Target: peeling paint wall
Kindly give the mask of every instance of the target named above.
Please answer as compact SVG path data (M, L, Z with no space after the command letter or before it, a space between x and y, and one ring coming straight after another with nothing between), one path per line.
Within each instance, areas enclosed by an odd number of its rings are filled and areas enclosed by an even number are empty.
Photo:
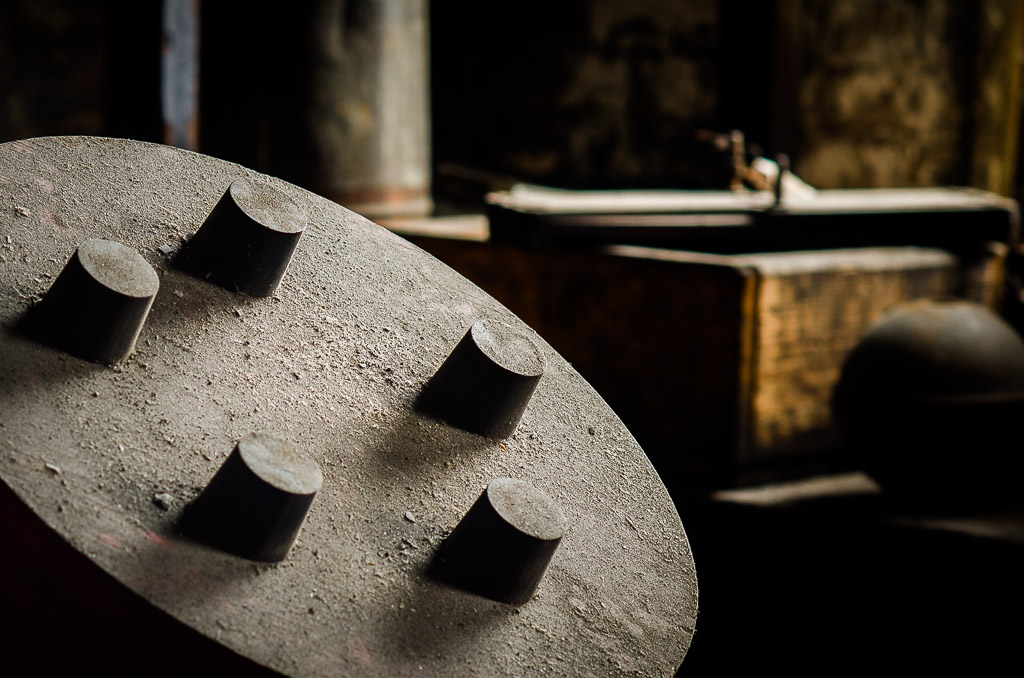
M801 141L795 171L812 184L823 187L884 186L943 184L951 181L966 160L962 143L965 119L962 100L966 85L958 77L958 60L963 58L963 49L956 49L958 25L962 26L966 5L947 2L916 2L912 0L805 0L794 4L790 38L800 52L796 81L796 105Z
M971 183L995 190L1008 183L1002 174L1009 159L1000 146L1016 141L1017 85L1009 80L1007 42L998 38L1015 30L1014 12L1019 12L1019 0L984 0L974 3L910 0L780 0L780 48L785 66L777 73L779 136L791 144L795 171L811 184L821 187L918 186ZM978 117L977 101L1004 118L993 128L991 114ZM987 158L978 172L972 167L979 153ZM990 53L993 40L1004 45L997 54Z

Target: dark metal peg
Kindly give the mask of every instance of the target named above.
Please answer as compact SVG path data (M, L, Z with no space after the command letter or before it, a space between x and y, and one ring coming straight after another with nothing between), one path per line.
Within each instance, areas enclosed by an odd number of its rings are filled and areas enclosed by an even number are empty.
M524 481L500 477L492 481L438 550L428 569L428 575L454 586L496 601L517 605L525 603L533 597L566 530L567 520L557 504L545 494Z
M495 321L479 321L474 324L425 386L417 402L419 410L465 430L492 438L506 438L514 432L543 373L545 363L540 350L529 336L503 323Z
M282 280L306 223L305 212L285 194L263 182L251 182L245 179L235 179L197 232L185 245L175 259L177 265L190 273L227 289L256 297L272 296Z
M153 268L134 250L117 242L101 239L87 239L80 244L46 294L43 300L26 314L23 327L33 338L83 359L113 364L127 357L133 349L159 288L159 277Z
M295 540L316 494L322 484L322 473L317 463L305 453L292 445L265 433L251 433L242 437L231 454L199 496L185 509L178 527L187 536L234 554L258 561L279 561L284 559Z

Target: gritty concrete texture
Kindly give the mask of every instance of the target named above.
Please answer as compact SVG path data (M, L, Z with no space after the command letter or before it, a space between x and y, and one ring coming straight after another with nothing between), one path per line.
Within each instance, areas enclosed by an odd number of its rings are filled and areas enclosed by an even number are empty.
M164 146L78 136L13 142L0 148L0 478L39 519L39 529L56 533L111 577L111 586L127 588L189 628L256 662L288 675L670 675L682 661L693 634L697 591L693 561L681 521L658 475L621 422L573 369L515 316L456 273L403 239L323 198L232 164ZM280 564L256 563L195 544L176 533L176 520L245 434L263 430L307 452L323 470L323 484L294 547ZM108 238L135 249L159 272L161 287L132 355L114 367L82 361L15 334L16 320L43 294L77 246L88 238ZM527 481L556 502L569 525L536 596L520 607L502 605L434 582L421 574L433 553L491 480L503 476ZM175 270L164 252L195 231L234 178L267 181L305 210L309 222L282 283L272 297L252 299ZM482 319L507 323L532 337L548 365L516 433L501 441L480 438L413 411L419 390L473 323Z

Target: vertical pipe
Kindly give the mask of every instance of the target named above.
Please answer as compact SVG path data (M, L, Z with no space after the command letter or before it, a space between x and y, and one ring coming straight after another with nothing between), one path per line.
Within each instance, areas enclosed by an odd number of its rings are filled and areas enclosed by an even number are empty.
M306 120L312 137L315 159L313 187L317 192L371 218L404 214L426 214L433 208L430 196L430 147L428 53L428 0L318 0L312 25L311 98Z
M164 0L162 17L163 29L163 41L161 51L161 108L164 132L164 143L191 150L198 150L199 0Z

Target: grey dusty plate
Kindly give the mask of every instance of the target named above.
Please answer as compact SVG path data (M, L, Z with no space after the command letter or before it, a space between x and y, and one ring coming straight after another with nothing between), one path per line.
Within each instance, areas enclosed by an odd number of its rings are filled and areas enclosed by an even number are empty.
M105 628L144 627L147 614L181 630L174 653L213 645L242 660L289 675L671 675L681 663L693 633L697 602L696 574L683 526L662 482L628 431L589 385L531 329L467 280L409 243L335 203L231 163L163 146L98 137L38 138L0 145L0 488L4 492L2 596L17 604L0 611L6 628L51 623L53 647L64 647L79 631L103 645ZM39 304L80 245L94 239L114 241L136 252L156 271L160 286L128 357L101 353L98 363L72 356L64 343L23 331L26 313ZM539 497L561 537L535 595L518 605L497 602L425 575L443 543L492 481L503 477L529 484L517 497ZM249 453L263 476L315 496L296 539L282 561L240 557L178 530L182 516L244 437L258 431L279 440L308 479L298 482L273 465L274 442ZM416 409L424 386L478 320L500 330L476 334L497 342L510 331L529 354L526 369L514 368L531 380L522 417L511 433L477 435ZM279 286L266 275L246 294L220 286L181 263L179 252L237 178L274 200L238 193L265 212L283 204L294 254ZM48 329L65 338L95 334L100 319L79 299ZM115 619L101 601L87 620L61 614L86 600L117 601L126 596L139 602L128 619ZM232 236L219 238L220 257L233 264L248 255ZM69 546L58 560L39 546L49 535ZM93 244L87 267L120 249ZM532 525L521 506L497 510ZM489 344L482 351L493 359L502 349ZM94 570L100 574L79 586L78 577ZM52 586L40 586L38 572L46 572ZM126 641L110 636L112 649Z

